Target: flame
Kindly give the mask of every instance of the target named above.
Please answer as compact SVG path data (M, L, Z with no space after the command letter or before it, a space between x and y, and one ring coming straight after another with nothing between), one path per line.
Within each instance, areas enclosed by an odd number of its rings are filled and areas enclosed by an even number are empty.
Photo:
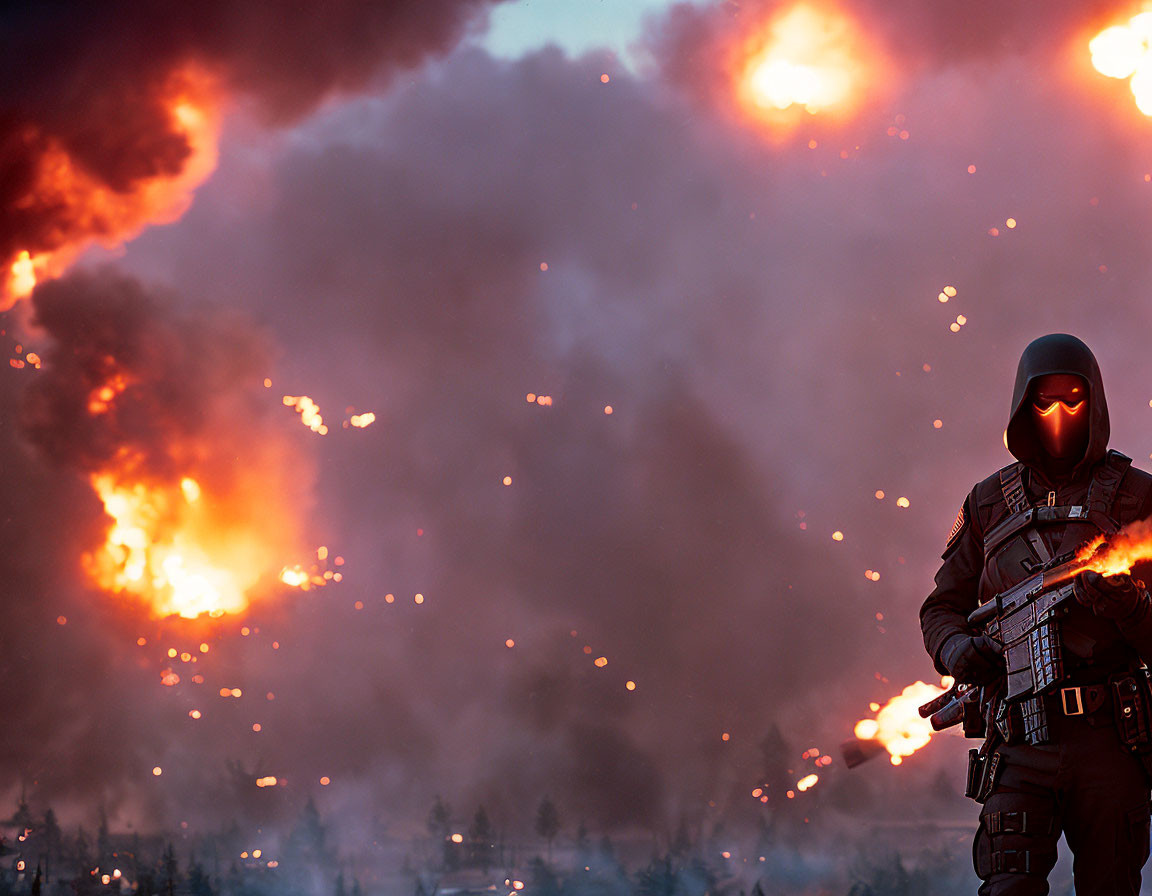
M92 475L91 482L113 523L101 548L83 556L83 566L99 588L115 593L125 593L144 600L153 616L195 618L206 614L211 617L241 613L249 606L248 593L268 569L275 568L277 549L256 520L249 520L229 506L237 497L212 500L198 480L186 475L170 486L120 482L109 472ZM341 572L285 566L279 577L284 584L306 591L342 579Z
M856 97L864 77L873 66L858 25L842 13L829 9L823 10L802 2L782 12L744 46L738 72L738 92L743 105L756 116L775 115L795 107L813 114L836 108L847 108Z
M258 573L240 551L232 551L231 563L208 555L199 536L213 522L198 510L200 485L186 476L175 489L141 484L121 485L109 474L93 475L92 484L114 522L101 549L83 557L86 570L101 588L118 593L125 592L146 599L156 615L192 618L205 614L215 617L244 610L248 604L244 591L256 583Z
M181 217L191 202L192 192L216 169L219 126L219 91L211 75L198 67L188 66L170 75L163 92L172 131L185 139L189 152L178 175L159 174L137 181L127 189L115 189L89 172L58 139L39 133L28 134L29 141L43 142L30 188L20 202L26 212L42 211L57 224L41 241L44 245L22 247L7 259L0 259L0 312L31 293L37 282L60 275L84 249L96 242L110 249L132 238L148 225L168 223Z
M1136 563L1152 560L1152 520L1143 520L1129 524L1108 538L1100 534L1077 552L1076 560L1084 564L1084 569L1092 570L1106 576L1128 573Z
M905 756L910 756L929 742L933 733L930 721L919 716L918 707L943 693L951 684L951 679L942 679L942 687L919 681L905 687L901 693L879 709L874 719L863 719L856 724L854 731L856 737L865 740L878 740L888 752L893 765L901 765Z
M1127 23L1106 28L1088 42L1092 65L1100 74L1117 79L1130 79L1129 86L1139 110L1146 116L1152 116L1152 12L1143 12L1132 17Z

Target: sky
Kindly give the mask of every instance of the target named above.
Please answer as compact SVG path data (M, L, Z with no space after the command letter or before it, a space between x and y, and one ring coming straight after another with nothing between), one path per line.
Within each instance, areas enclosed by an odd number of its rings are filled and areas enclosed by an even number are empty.
M0 74L17 85L0 113L0 256L35 265L37 288L25 297L9 282L0 391L2 538L0 802L21 792L80 821L104 806L114 827L290 820L308 796L356 836L419 831L437 794L464 820L482 802L503 830L528 831L537 802L551 794L570 833L580 819L594 832L672 832L680 822L755 832L761 818L872 818L883 804L904 815L939 773L958 792L966 742L942 735L898 768L882 758L849 772L837 758L855 723L916 680L936 681L916 620L957 510L971 486L1011 460L1002 443L1016 361L1027 342L1049 331L1079 334L1100 359L1116 447L1146 465L1152 449L1147 343L1152 130L1125 82L1093 71L1087 39L1134 12L1121 4L967 4L962 11L910 3L846 2L817 22L817 58L848 77L845 96L779 109L748 103L748 63L773 42L791 3L603 4L577 29L570 4L342 3L335 14L284 21L266 4L195 3L178 25L119 2L21 13L0 30ZM200 554L227 568L248 607L194 620L164 615L135 592L142 577L175 581ZM136 536L106 514L136 502L153 535L181 559L130 578ZM776 730L792 777L819 772L821 783L791 799L750 797L773 772L761 744ZM932 811L967 818L972 810L957 793ZM302 424L305 395L319 408L326 434ZM305 591L281 581L282 571L319 579Z
M583 2L576 0L516 0L501 4L492 11L488 26L479 40L482 46L493 55L508 58L515 58L550 44L557 45L569 55L578 56L588 51L609 49L623 60L628 61L631 47L641 39L644 16L660 13L670 5L670 0L594 0Z

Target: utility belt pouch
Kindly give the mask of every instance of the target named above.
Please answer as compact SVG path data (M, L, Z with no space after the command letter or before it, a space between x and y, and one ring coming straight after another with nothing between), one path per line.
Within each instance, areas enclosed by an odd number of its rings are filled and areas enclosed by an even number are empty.
M965 795L979 803L984 803L993 790L1000 765L1000 753L994 750L988 754L978 749L970 749L965 791Z
M1146 752L1152 751L1152 729L1149 717L1149 691L1147 681L1142 671L1114 679L1111 683L1115 704L1115 721L1121 741L1133 751Z
M978 749L972 747L969 751L966 782L964 795L969 798L975 799L980 789L988 757Z
M1003 698L996 699L991 708L993 725L1005 744L1016 744L1021 742L1023 734L1023 725L1019 708L1015 701L1011 702Z

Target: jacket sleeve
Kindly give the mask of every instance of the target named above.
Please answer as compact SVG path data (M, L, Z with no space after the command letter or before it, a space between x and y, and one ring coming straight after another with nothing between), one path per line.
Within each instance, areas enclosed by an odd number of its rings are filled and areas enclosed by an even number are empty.
M965 499L942 557L943 562L935 577L936 586L923 603L919 613L925 646L938 672L943 676L949 673L940 660L941 648L948 639L957 634L973 634L966 617L979 605L979 581L984 565L983 538L972 512L973 498L971 494Z

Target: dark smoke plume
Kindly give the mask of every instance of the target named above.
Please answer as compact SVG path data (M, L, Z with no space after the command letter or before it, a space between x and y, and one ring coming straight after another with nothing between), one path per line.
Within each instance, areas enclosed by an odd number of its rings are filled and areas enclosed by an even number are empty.
M6 266L21 249L36 254L90 239L115 239L145 222L124 222L92 199L92 192L106 191L112 199L134 192L143 182L180 175L193 149L170 108L189 67L206 76L223 96L200 96L210 106L238 94L254 103L266 120L282 123L298 118L332 94L362 88L373 76L388 77L450 47L491 0L343 0L333 3L130 2L119 0L10 4L0 16L0 227L0 258Z

